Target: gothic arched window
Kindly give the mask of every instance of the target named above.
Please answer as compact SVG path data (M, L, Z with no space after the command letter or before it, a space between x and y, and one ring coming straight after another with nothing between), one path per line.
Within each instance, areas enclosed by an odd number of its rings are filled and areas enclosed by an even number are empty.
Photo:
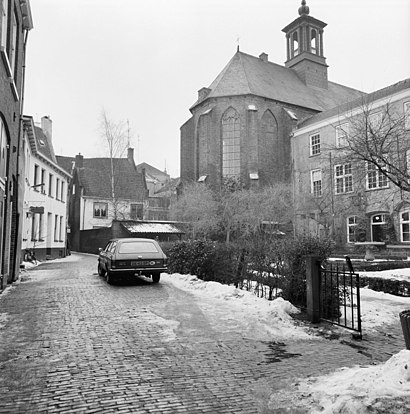
M240 118L238 113L233 108L229 108L223 116L222 121L222 173L223 177L239 176L240 174Z

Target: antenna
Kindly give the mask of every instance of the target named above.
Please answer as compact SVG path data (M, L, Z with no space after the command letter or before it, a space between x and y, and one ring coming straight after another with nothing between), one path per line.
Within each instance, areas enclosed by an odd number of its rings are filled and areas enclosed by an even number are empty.
M238 34L236 41L237 43L237 50L239 53L240 47L240 38Z

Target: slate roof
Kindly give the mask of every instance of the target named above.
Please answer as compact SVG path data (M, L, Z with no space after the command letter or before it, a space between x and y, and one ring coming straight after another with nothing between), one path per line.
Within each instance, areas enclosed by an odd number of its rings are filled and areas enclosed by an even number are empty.
M298 124L298 128L304 127L309 125L323 120L352 110L380 99L382 99L404 90L410 88L410 77L394 84L373 92L367 95L363 95L359 98L347 103L340 105L334 107L326 111L322 112L304 120Z
M350 101L363 95L363 92L329 81L327 89L306 86L298 76L295 70L264 60L242 52L238 51L209 87L210 92L205 99L219 97L250 94L319 111L329 109L341 103ZM202 101L198 101L190 108L192 109Z
M83 188L83 192L84 196L100 198L111 198L110 169L110 158L83 158L83 168L76 168L80 184ZM121 199L142 200L147 196L146 184L142 173L136 171L135 164L131 162L126 158L113 158L114 166L115 186L116 196Z
M146 234L150 233L167 234L184 234L184 232L178 229L174 224L170 223L146 222L140 222L131 221L127 222L121 222L121 224L129 233L133 234L142 233Z
M75 161L75 157L71 157L56 155L56 157L58 165L70 174L72 174L73 162Z
M145 168L145 172L155 177L160 177L167 178L170 176L165 172L160 170L155 167L151 166L151 165L144 162L142 163L141 163L136 166L137 170L141 172L143 168L144 170Z

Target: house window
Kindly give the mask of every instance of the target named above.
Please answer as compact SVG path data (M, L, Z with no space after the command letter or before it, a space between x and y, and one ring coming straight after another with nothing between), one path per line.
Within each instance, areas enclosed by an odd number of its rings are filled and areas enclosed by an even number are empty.
M8 14L9 0L2 0L1 5L2 5L1 14L1 43L0 45L2 50L6 51L7 42L8 22Z
M107 216L108 205L107 203L95 202L94 205L94 214L93 216L97 218L106 218Z
M63 216L60 216L59 219L59 240L60 242L64 240L62 240L63 232L62 233L63 226Z
M39 221L38 214L33 214L32 217L31 236L31 240L33 241L37 241L38 229Z
M41 179L40 184L42 184L41 187L41 191L44 195L45 193L45 179L46 171L45 169L41 169Z
M57 242L59 240L58 235L58 215L55 215L54 228L54 241Z
M34 178L33 187L35 191L39 191L39 186L38 188L39 181L38 183L39 177L39 166L35 164L34 167Z
M346 147L348 144L347 138L348 136L348 130L349 124L345 123L341 125L335 127L336 135L336 146L337 148Z
M404 107L405 125L405 129L410 129L410 102L406 102L404 103Z
M135 203L130 205L130 218L135 220L138 219L143 219L143 205L141 204L135 204Z
M310 155L312 156L320 154L320 135L319 133L310 136Z
M322 173L320 169L316 169L318 170L312 170L311 173L311 191L314 197L320 197L322 194Z
M367 189L371 189L386 188L388 187L388 182L387 178L373 163L367 162Z
M404 242L410 242L410 211L405 211L401 213L400 214L400 225L401 241Z
M239 176L240 172L240 121L239 114L234 109L230 108L224 115L222 121L222 141L223 145L222 156L222 173L224 177Z
M64 181L61 181L61 201L64 201L65 197L64 198L65 194L65 185Z
M336 194L340 194L352 192L353 190L352 168L350 162L349 164L339 165L335 165L335 188Z
M38 237L39 241L43 241L43 214L38 214Z
M60 194L60 179L58 178L56 178L56 189L55 187L56 200L59 200Z
M6 169L7 149L7 139L6 130L1 118L0 119L0 178L4 180L5 180L6 174Z
M358 222L358 217L356 216L351 216L347 218L347 242L350 243L355 243L357 240L356 233Z
M49 174L49 181L48 194L51 198L53 194L54 177L53 174Z
M378 131L382 125L383 121L383 113L380 111L369 115L368 118L368 129L370 132L373 131Z
M9 53L8 52L10 64L11 67L12 77L15 77L15 71L17 56L17 32L18 34L17 23L16 13L14 10L12 18L12 24L11 39Z
M386 223L387 225L387 215L385 214L378 214L371 217L371 223L372 241L375 242L380 242L384 241L385 237L384 238Z

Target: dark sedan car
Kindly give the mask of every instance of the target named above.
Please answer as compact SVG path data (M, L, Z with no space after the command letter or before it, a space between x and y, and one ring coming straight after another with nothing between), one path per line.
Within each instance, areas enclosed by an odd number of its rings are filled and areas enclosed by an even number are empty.
M107 282L111 284L113 281L122 277L137 275L151 276L153 283L158 283L160 279L160 272L167 272L167 258L159 245L155 240L138 238L121 238L119 239L113 239L108 242L104 249L100 249L98 260L98 274L101 276L106 276Z

